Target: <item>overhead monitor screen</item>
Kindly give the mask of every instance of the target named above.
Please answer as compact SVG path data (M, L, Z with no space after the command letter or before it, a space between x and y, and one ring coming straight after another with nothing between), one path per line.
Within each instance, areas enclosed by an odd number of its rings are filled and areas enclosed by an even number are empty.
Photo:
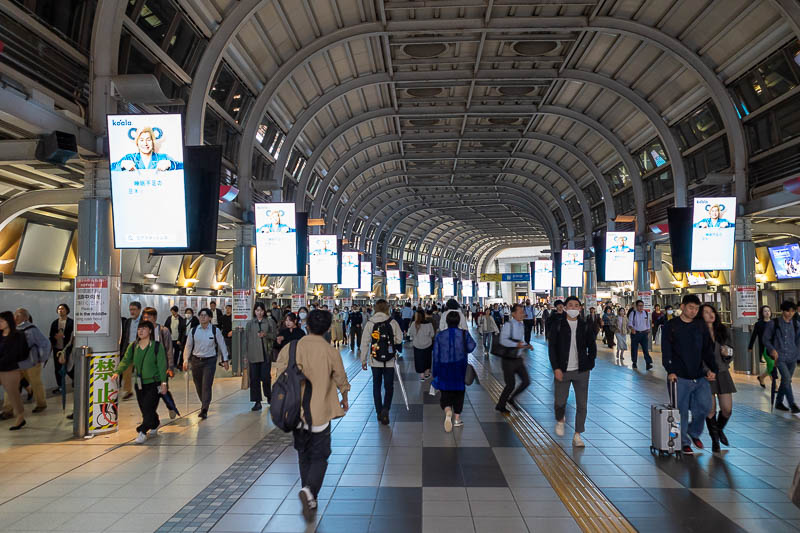
M478 285L478 296L482 298L489 298L489 282L479 282Z
M360 285L360 279L359 256L358 252L347 251L349 252L342 252L342 272L340 288L353 289L358 289Z
M583 287L583 250L572 250L566 249L562 250L561 269L561 287Z
M687 278L689 286L695 286L706 285L707 281L705 277L701 274L702 275L698 275L687 273Z
M468 298L473 296L473 284L472 280L462 280L462 296Z
M108 115L107 119L115 248L178 248L187 246L187 232L182 123L180 114L157 114L153 115Z
M401 288L400 275L400 270L386 270L386 280L387 294L402 294Z
M337 239L336 235L309 235L309 282L313 284L333 284L338 283L338 262Z
M788 279L792 279L800 277L800 247L797 243L788 245L768 248L777 279L781 280Z
M455 295L454 286L454 281L452 277L442 277L442 297L451 297Z
M634 257L634 246L635 232L607 232L605 246L605 281L633 281Z
M552 291L553 266L553 260L538 260L534 262L533 289L535 291Z
M258 275L298 275L297 256L298 249L296 220L294 203L258 203L254 205L256 234L256 262Z
M360 284L359 291L371 292L373 287L373 281L372 266L371 262L360 262L360 270L361 274L360 279Z
M420 297L431 296L431 283L430 278L432 277L428 274L418 274L418 296Z
M733 265L736 207L736 199L731 197L724 198L694 198L693 214L691 268L695 271L731 270Z

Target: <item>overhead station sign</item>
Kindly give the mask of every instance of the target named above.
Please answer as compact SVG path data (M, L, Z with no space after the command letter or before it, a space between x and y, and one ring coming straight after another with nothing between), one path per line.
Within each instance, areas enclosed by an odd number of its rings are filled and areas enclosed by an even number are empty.
M561 287L583 287L583 272L584 254L583 250L572 250L566 249L562 251L561 262Z
M533 262L533 290L537 292L546 291L551 291L553 286L553 260L538 260Z
M727 198L695 198L693 213L691 267L692 271L731 270L733 266L733 259L736 218L736 199L732 197Z
M340 285L340 288L353 289L358 289L360 284L360 279L359 256L358 252L347 251L349 252L342 252L342 276Z
M635 232L609 232L606 234L605 253L605 281L609 282L614 281L633 281L634 259L634 246Z
M298 275L297 256L298 247L297 238L297 229L294 203L260 203L254 205L255 217L256 241L256 262L258 274L287 275Z

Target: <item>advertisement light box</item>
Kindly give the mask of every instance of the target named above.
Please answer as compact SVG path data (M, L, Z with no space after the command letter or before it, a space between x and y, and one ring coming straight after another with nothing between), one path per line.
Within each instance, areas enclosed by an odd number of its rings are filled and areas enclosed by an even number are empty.
M572 250L566 249L562 250L561 269L561 287L583 287L583 250Z
M309 282L313 284L333 284L338 283L338 262L337 239L336 235L309 235Z
M489 282L479 282L478 285L478 296L482 298L489 298Z
M788 245L768 248L777 279L782 280L800 278L800 247L797 243Z
M455 295L454 286L454 281L452 277L442 277L442 297L452 297Z
M605 246L605 281L632 281L634 272L634 246L635 232L607 232Z
M256 257L257 273L261 275L267 274L276 275L298 275L297 266L297 253L298 249L296 220L294 203L259 203L254 205L256 236Z
M360 284L359 291L368 292L372 292L373 278L372 262L361 262L360 265Z
M532 278L533 280L533 289L535 292L546 291L551 291L553 286L552 282L553 274L553 260L538 260L533 262L533 266L534 270Z
M431 276L428 274L418 274L418 295L420 298L431 295Z
M707 284L706 278L702 274L696 275L691 273L687 273L687 278L689 286L702 286Z
M358 289L360 285L360 273L359 256L358 252L347 251L349 252L342 252L342 272L340 288L353 289Z
M401 288L400 275L400 270L386 270L386 280L387 294L402 294Z
M462 297L473 297L473 284L472 280L462 280Z
M112 197L115 248L183 248L188 246L182 124L180 114L157 114L153 115L108 115L107 120Z
M732 197L726 198L694 198L692 222L691 271L731 270L733 266L736 208L736 199Z

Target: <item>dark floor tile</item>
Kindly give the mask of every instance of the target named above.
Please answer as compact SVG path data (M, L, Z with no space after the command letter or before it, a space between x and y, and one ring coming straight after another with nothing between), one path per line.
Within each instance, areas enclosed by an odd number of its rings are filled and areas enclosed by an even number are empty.
M369 533L421 533L422 529L422 519L421 515L407 515L405 516L373 516L370 523L369 529Z
M333 495L331 499L335 500L339 499L350 500L373 500L377 497L378 487L337 487L334 491Z
M319 533L340 533L344 532L351 533L368 533L370 524L370 516L331 516L326 513L321 520L316 530Z
M423 422L423 404L411 404L407 411L404 406L402 407L393 409L390 413L390 421L407 422Z
M629 517L629 521L636 529L640 533L685 533L686 530L680 521L675 517L669 519L665 519L661 517L656 518L638 517Z
M422 487L379 487L376 500L408 501L417 502L422 502Z
M392 516L390 517L422 515L422 502L410 500L376 500L373 512L373 516Z
M486 466L462 465L463 471L464 486L471 487L507 487L508 484L499 466L495 467Z
M464 481L456 448L423 447L423 462L422 466L423 478L423 486L464 486Z
M371 515L375 506L375 500L331 500L328 504L325 510L325 515L360 515L367 516Z
M626 518L649 517L657 518L662 517L669 518L673 513L655 501L612 501L614 505Z
M523 445L509 424L505 422L482 422L480 425L491 447L522 447Z
M654 497L643 488L606 488L601 490L613 503L620 502L645 502L654 501Z

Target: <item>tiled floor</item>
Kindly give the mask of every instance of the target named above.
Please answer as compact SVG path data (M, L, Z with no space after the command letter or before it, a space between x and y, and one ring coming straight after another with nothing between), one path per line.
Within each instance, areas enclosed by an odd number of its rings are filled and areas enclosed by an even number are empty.
M296 455L286 435L272 431L266 412L250 413L247 391L239 391L239 379L218 380L210 419L201 423L192 414L165 427L143 447L130 444L138 412L134 402L123 403L121 432L87 441L68 441L70 430L57 410L29 417L29 428L16 435L0 433L0 511L0 531L112 531L317 532L489 533L580 531L572 516L504 417L495 412L491 398L479 384L469 388L464 413L465 426L445 434L437 397L429 396L408 362L403 364L410 405L407 411L397 386L389 427L377 423L372 405L370 373L357 371L351 352L343 350L345 365L352 376L351 411L333 425L333 450L315 524L305 524L300 515ZM592 377L585 450L572 450L570 430L563 438L555 437L552 410L552 376L541 337L527 361L534 382L520 402L639 531L800 531L800 510L790 503L785 492L800 457L800 419L784 414L769 414L767 394L750 378L738 377L733 417L727 429L732 447L715 456L707 452L681 460L653 457L649 451L649 404L665 400L664 373L658 368L648 374L615 364L609 350L602 350ZM180 405L185 396L180 378L172 386ZM498 361L485 360L500 379ZM566 415L569 425L575 412L569 407ZM192 393L188 411L197 410Z

